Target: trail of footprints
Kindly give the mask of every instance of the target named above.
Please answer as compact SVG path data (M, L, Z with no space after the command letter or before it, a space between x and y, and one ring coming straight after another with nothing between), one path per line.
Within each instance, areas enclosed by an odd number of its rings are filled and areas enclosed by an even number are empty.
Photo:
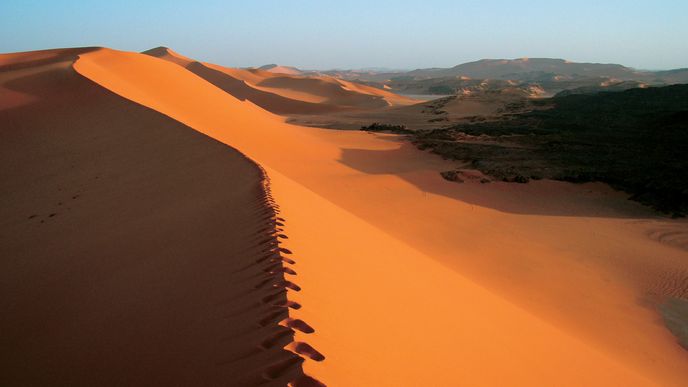
M315 329L301 319L289 317L289 309L300 310L301 304L287 299L288 291L301 291L300 287L286 276L296 276L297 272L288 265L295 265L296 261L291 258L293 252L280 246L280 240L288 239L283 230L285 219L279 216L280 210L271 193L269 177L261 167L263 174L263 188L260 201L262 206L267 205L267 210L263 210L262 219L268 225L261 231L268 232L271 236L257 241L257 245L261 246L261 256L255 263L262 266L264 275L257 279L255 290L263 290L267 288L273 288L274 292L262 298L261 302L270 307L270 311L258 322L263 328L276 323L287 329L275 332L260 343L259 350L265 350L281 344L283 347L286 340L293 340L293 334L297 331L307 334L315 333ZM267 367L263 374L266 381L277 379L294 367L300 366L306 358L315 361L323 361L326 357L306 342L292 341L285 348L299 355L277 363ZM324 386L324 384L304 374L296 380L291 381L288 385L297 387L306 386Z

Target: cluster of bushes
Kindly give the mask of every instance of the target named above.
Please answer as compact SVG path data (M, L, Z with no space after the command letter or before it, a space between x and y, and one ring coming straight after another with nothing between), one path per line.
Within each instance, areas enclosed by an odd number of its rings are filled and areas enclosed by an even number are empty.
M388 124L374 123L367 126L363 126L359 129L363 131L379 132L383 132L401 134L410 134L414 132L408 129L407 129L405 125L394 125Z
M688 85L673 86L600 93L592 95L571 95L535 101L540 108L527 113L517 114L500 121L468 123L445 129L415 133L414 141L419 148L428 149L447 158L472 162L475 168L502 180L524 181L530 178L548 178L576 182L601 181L631 194L631 198L663 212L679 216L688 215ZM459 140L466 134L489 136L493 142Z
M453 87L446 85L435 85L433 86L429 86L428 89L428 94L447 95L456 94L456 89Z

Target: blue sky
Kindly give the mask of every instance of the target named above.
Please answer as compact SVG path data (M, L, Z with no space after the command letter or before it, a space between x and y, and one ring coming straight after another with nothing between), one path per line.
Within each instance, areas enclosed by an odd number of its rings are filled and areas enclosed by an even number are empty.
M680 0L637 1L633 0L509 1L486 0L478 1L427 0L423 1L298 1L180 1L172 0L144 1L58 1L0 0L0 53L61 47L94 45L136 51L164 45L196 59L232 66L248 66L277 63L307 68L355 68L376 66L398 68L444 67L483 58L554 57L578 61L617 63L644 69L661 69L688 67L688 1Z

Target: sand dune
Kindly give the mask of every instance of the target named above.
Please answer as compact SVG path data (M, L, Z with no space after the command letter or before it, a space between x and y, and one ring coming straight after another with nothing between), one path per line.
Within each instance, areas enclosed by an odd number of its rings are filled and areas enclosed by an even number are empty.
M308 306L293 313L316 328L316 333L295 335L298 342L306 336L310 346L293 344L289 347L307 357L303 365L306 373L333 385L543 385L682 385L688 375L688 357L662 325L652 305L652 289L668 273L679 276L686 268L686 250L648 236L648 230L667 227L685 230L686 222L657 219L646 210L625 202L623 196L598 187L549 182L517 186L502 184L460 186L443 181L437 172L450 165L396 141L393 136L375 136L358 132L338 132L292 126L256 106L240 100L176 65L140 54L103 50L82 55L74 67L78 72L111 91L160 112L241 151L266 168L289 235L284 244L298 260L299 293L289 291L288 299ZM311 353L311 347L328 357L324 361Z
M241 100L247 100L263 108L276 114L304 114L308 115L317 114L325 114L331 112L344 110L347 107L324 103L319 103L287 97L278 94L252 87L242 80L232 77L224 72L198 62L188 64L187 69L226 92Z
M285 326L289 315L285 288L295 286L286 280L290 271L277 250L277 223L262 169L239 152L157 112L116 95L76 73L71 66L77 55L90 50L57 50L0 57L0 85L3 98L7 90L31 97L20 105L6 105L7 98L0 99L0 247L0 276L1 386L48 385L226 385L284 385L292 380L305 381L299 356L282 348L293 340L293 330Z
M308 94L321 98L320 102L360 108L376 108L397 105L403 105L418 102L408 98L399 96L387 91L361 85L357 86L351 82L323 76L313 77L279 76L270 76L255 84L264 90L268 90L294 96L297 99L299 95Z
M301 100L320 103L330 103L335 105L362 108L375 108L385 106L403 106L419 102L414 99L398 95L388 91L328 76L298 76L283 74L278 74L258 69L242 69L228 68L216 65L208 64L214 68L228 73L237 78L243 80L257 88ZM380 99L386 102L381 104Z
M300 75L302 72L298 69L294 67L273 64L262 66L257 69L267 71L274 73L293 75Z
M369 109L400 105L407 105L418 101L375 88L329 77L309 77L295 76L291 74L257 69L236 69L194 61L165 47L159 47L143 53L163 59L183 66L202 78L241 100L248 100L264 109L277 114L321 114L338 111Z

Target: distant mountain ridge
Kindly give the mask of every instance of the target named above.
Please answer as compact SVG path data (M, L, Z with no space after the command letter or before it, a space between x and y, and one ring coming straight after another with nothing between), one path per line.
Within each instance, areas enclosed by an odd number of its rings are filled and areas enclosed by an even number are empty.
M447 95L472 93L489 89L512 88L528 92L536 90L531 96L553 95L565 91L577 94L582 93L594 93L599 91L624 90L628 88L666 85L688 83L688 68L657 71L639 70L619 64L575 62L556 58L518 58L514 59L485 59L464 63L448 68L424 68L407 71L372 67L355 69L309 70L278 64L268 64L254 69L272 73L308 77L320 77L324 76L361 83L380 89L408 95Z
M469 91L484 88L487 82L494 87L500 82L507 82L507 87L517 87L525 90L535 88L543 90L545 95L552 95L565 90L576 89L580 92L585 91L593 92L623 83L623 88L636 84L640 87L651 85L664 85L688 83L688 68L659 71L649 71L639 70L618 64L592 63L582 63L550 58L519 58L517 59L486 59L465 63L449 68L428 68L402 72L369 72L337 70L319 72L319 73L358 82L365 82L369 85L407 94L459 94Z
M391 81L412 81L445 78L506 80L541 82L539 81L565 81L602 78L616 82L627 81L648 82L654 84L688 83L688 68L683 68L657 71L639 70L619 64L578 62L555 58L524 58L511 59L483 59L464 63L448 68L422 68L411 70L393 70L381 67L370 67L355 69L308 70L285 65L269 64L256 68L261 70L285 74L311 76L325 75L348 80L384 83Z
M431 78L457 76L463 76L472 78L493 79L519 79L526 75L532 75L553 74L563 76L610 77L626 80L646 75L646 72L640 72L628 67L617 64L583 63L572 62L562 59L540 58L520 58L518 59L485 59L461 64L448 69L420 69L407 72L406 75L423 78Z

